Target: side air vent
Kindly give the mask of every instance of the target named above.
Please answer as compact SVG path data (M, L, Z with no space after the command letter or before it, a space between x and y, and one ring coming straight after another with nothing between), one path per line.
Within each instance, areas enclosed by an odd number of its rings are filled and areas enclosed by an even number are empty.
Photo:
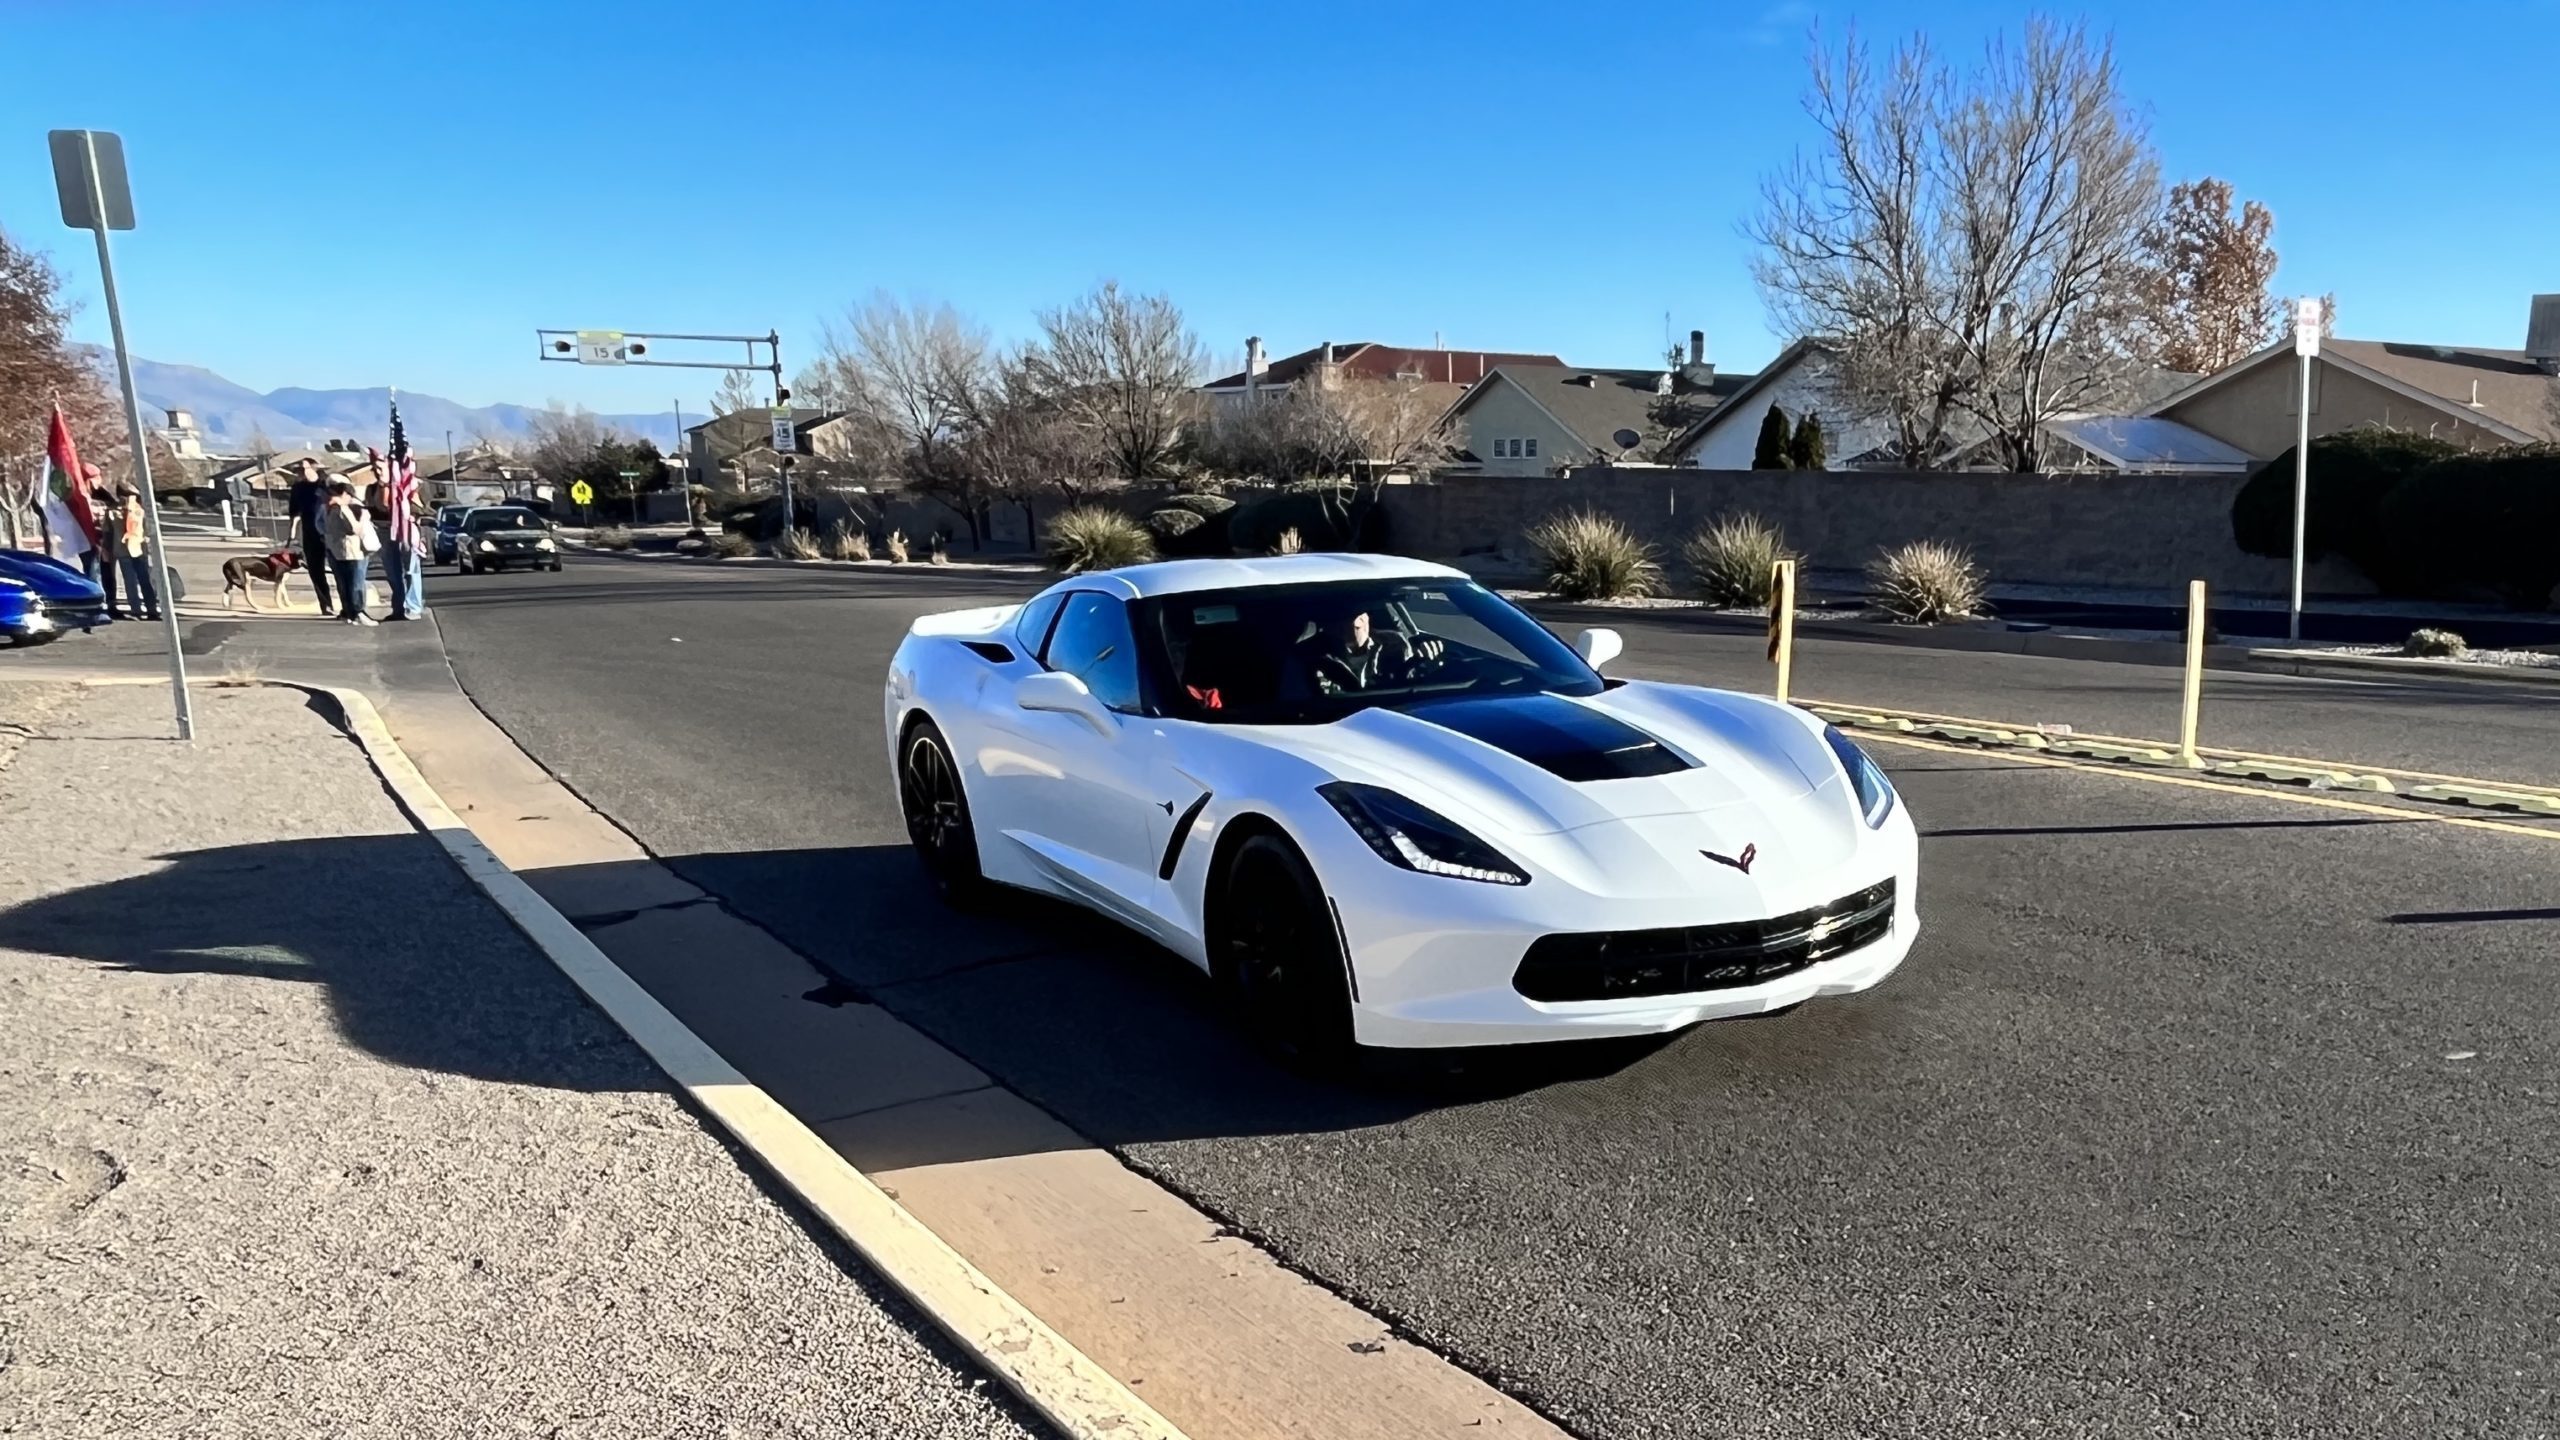
M998 664L1010 663L1014 658L1012 651L1003 644L987 641L968 641L963 643L965 647L988 661Z

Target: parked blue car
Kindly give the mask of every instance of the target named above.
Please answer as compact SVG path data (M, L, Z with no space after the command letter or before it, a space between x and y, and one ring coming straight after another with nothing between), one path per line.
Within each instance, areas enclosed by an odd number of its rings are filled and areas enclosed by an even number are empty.
M35 552L0 549L0 634L15 646L47 643L69 629L90 630L107 619L104 593L100 585L72 566Z

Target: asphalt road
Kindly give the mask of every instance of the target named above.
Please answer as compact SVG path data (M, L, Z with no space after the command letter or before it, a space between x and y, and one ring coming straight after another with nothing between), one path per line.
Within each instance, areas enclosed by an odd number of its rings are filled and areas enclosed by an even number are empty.
M1022 592L1021 581L584 561L565 573L431 582L463 685L522 745L674 865L847 981L1316 1276L1591 1436L2552 1435L2560 1405L2560 985L2560 847L2526 836L1908 747L1879 748L1923 828L1923 938L1905 969L1877 992L1648 1044L1479 1056L1355 1090L1307 1085L1250 1057L1191 971L1106 926L1031 902L955 918L924 895L887 791L876 687L899 630L913 614ZM2490 693L2216 676L2210 734L2226 743L2519 778L2552 778L2551 706ZM2158 734L2174 710L2174 671L1812 642L1800 690L1829 698ZM1629 617L1626 674L1759 684L1752 643Z

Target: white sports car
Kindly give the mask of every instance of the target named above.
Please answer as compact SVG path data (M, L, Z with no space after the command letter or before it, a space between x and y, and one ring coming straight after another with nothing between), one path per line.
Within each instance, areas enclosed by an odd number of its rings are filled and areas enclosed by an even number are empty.
M1753 695L1601 677L1619 636L1587 629L1573 648L1458 571L1401 558L1314 554L1264 559L1178 561L1072 576L1023 604L924 616L895 653L885 687L886 733L908 830L935 885L954 899L988 881L1063 897L1129 925L1234 987L1245 1021L1277 1049L1323 1060L1360 1046L1429 1047L1655 1033L1873 987L1902 961L1916 934L1916 831L1880 768L1850 741L1805 712Z

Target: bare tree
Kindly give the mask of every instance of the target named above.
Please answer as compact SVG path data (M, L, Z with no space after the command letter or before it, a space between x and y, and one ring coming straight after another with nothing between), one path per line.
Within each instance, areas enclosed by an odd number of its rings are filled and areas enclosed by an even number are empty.
M965 417L958 440L959 458L972 475L978 493L989 502L1013 503L1022 509L1027 534L1037 537L1038 503L1048 497L1070 505L1104 487L1104 460L1094 435L1046 394L1020 356L1015 354L990 367L982 382L964 393Z
M2118 90L2110 46L2074 28L2034 19L2015 47L1996 41L1975 70L1959 75L1914 37L1880 67L1853 35L1836 55L1817 54L1807 106L1821 133L1820 149L1764 184L1762 208L1745 229L1762 248L1753 271L1773 319L1787 332L1819 338L1828 350L1828 382L1849 408L1878 418L1905 465L1935 467L1972 439L1986 438L2013 469L2034 469L2041 457L2041 425L2064 412L2102 408L2125 397L2134 366L2129 339L2143 230L2158 210L2157 166L2143 128Z
M724 371L720 385L711 398L710 409L714 416L721 416L741 411L766 407L770 398L759 390L757 372L738 369Z
M881 290L823 329L820 358L813 367L842 392L843 404L859 431L855 448L884 471L902 473L913 487L958 511L970 528L973 546L983 544L987 501L977 472L960 451L961 432L991 371L990 342L984 328L945 304L903 299Z
M1205 351L1168 296L1125 294L1115 281L1107 281L1089 295L1039 317L1043 336L1023 354L1027 376L1065 413L1095 435L1108 465L1119 476L1134 479L1158 474L1166 467L1185 422L1196 413L1195 388L1205 365Z
M531 419L523 457L540 477L562 483L577 475L611 438L598 416L582 407L568 408L555 401Z
M1426 382L1345 378L1322 381L1311 375L1281 394L1250 402L1224 405L1192 428L1190 447L1194 459L1211 470L1236 478L1281 481L1364 478L1431 471L1454 460L1460 446L1445 423L1447 401Z
M2270 243L2272 212L2254 199L2232 214L2233 187L2211 177L2171 187L2163 214L2144 232L2139 317L2142 347L2164 368L2191 373L2216 373L2268 344L2276 332L2277 308L2268 290L2278 259Z

